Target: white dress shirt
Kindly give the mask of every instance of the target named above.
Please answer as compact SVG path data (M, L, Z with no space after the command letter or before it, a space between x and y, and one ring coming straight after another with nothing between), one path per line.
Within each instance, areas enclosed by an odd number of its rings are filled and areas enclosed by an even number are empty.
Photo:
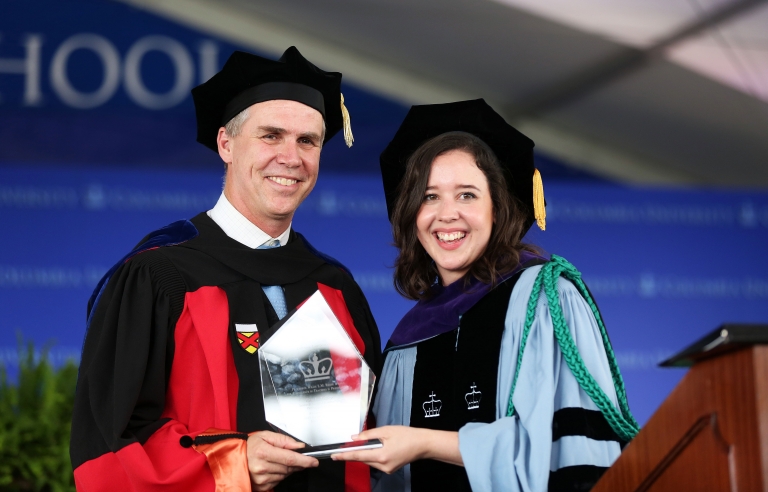
M277 240L280 246L284 246L287 242L290 234L291 225L280 235L276 238L271 237L251 222L230 203L223 192L215 206L207 212L208 216L224 231L226 235L242 244L254 249L264 244L273 240Z

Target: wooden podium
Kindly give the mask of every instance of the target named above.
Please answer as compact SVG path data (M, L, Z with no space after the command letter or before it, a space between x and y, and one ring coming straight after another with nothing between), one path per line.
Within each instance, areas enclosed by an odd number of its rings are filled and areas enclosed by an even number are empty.
M596 492L645 491L761 491L768 492L768 325L724 325L661 365L667 366L692 365L690 370L592 490Z

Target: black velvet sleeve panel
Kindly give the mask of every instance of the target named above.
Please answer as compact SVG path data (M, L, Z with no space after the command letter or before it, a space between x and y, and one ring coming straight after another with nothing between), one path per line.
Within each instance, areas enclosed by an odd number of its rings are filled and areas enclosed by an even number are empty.
M137 255L118 269L110 280L94 310L84 345L74 406L70 452L73 468L107 452L115 452L134 442L144 443L163 423L160 418L165 402L165 393L173 356L173 330L183 308L186 286L182 277L162 250L152 250Z
M608 468L588 465L580 465L566 467L550 472L548 484L548 492L586 492L591 490Z
M601 411L597 410L590 410L582 408L563 408L556 411L553 416L552 435L552 441L554 442L565 436L583 436L593 440L606 441L613 441L618 442L621 446L625 444L613 430Z

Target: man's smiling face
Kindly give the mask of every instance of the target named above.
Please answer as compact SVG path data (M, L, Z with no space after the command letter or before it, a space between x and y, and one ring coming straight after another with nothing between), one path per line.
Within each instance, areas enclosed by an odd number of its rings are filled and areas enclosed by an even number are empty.
M313 189L318 176L320 155L324 134L323 116L316 110L298 102L287 100L273 100L255 104L249 108L249 116L238 135L234 137L228 136L222 127L219 131L219 154L228 165L224 190L225 195L236 209L265 232L275 237L287 229L297 208Z

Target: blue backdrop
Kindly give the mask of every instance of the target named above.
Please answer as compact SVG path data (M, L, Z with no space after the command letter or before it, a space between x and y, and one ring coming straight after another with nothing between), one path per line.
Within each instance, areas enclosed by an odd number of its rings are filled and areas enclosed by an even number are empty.
M84 331L86 301L101 275L150 230L210 208L220 194L222 171L218 156L194 142L194 114L188 89L214 72L236 46L116 3L95 0L43 1L5 1L0 7L0 231L0 360L11 365L16 361L16 332L42 343L55 339L52 354L55 361L78 357ZM527 240L571 260L582 271L604 315L627 385L630 403L640 422L645 421L685 371L656 368L656 363L723 322L768 322L768 193L641 189L619 186L570 169L539 154L548 205L548 231L533 230ZM337 137L324 148L319 184L298 212L294 224L315 246L347 264L366 293L385 341L410 304L393 292L389 267L394 257L382 188L376 173L378 157L408 108L354 86L343 85L357 142L349 151Z

